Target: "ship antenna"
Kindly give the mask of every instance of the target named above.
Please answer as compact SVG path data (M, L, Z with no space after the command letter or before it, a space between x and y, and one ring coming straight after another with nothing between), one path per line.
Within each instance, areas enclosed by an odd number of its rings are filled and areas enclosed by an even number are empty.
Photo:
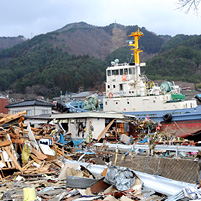
M136 32L132 32L130 36L129 34L130 37L134 37L134 39L135 43L133 44L129 44L129 46L133 46L134 47L130 49L134 51L134 58L135 64L140 64L140 60L139 55L140 52L144 52L143 51L139 49L138 41L143 34L143 33L139 31L139 27L138 30Z

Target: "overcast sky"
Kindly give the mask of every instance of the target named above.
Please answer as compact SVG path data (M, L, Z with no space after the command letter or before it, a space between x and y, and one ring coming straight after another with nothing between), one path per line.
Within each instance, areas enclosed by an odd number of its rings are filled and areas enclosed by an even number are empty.
M137 25L140 27L145 27L147 30L155 32L157 34L167 34L173 36L177 34L186 34L190 35L197 34L201 34L201 16L192 13L184 14L186 12L178 9L178 0L0 0L0 36L15 36L22 35L28 38L30 38L36 35L47 33L61 28L67 24L82 21L92 25L101 26L106 26L112 23L116 22L123 25Z

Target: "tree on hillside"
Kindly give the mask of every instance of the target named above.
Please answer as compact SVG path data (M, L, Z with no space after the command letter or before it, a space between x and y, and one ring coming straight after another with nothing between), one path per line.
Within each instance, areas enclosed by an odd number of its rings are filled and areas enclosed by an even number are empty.
M201 0L179 0L180 8L185 9L186 9L186 12L188 12L192 10L196 12L198 11L198 7L200 3Z

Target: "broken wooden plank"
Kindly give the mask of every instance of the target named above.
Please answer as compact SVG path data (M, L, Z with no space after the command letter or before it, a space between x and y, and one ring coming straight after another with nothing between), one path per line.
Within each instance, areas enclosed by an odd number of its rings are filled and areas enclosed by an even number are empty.
M17 169L20 169L18 170L22 171L22 169L20 165L18 163L16 159L10 151L8 147L4 147L3 149L4 149L13 161Z
M100 140L105 134L111 126L115 120L114 118L103 130L98 137L98 141L100 141Z
M31 160L33 161L29 161L22 169L22 172L32 165L34 162L34 160Z
M14 135L18 137L22 137L19 133L17 134L14 129L10 124L9 126L10 130L12 133Z
M48 158L46 155L38 151L32 147L32 152L35 156L36 154L36 157L40 160L44 160Z
M8 140L4 140L6 141L0 141L0 147L10 146L11 144L12 143Z
M52 163L56 165L57 167L62 168L63 167L63 163L59 161L53 161Z
M7 114L1 114L2 116L1 117L3 118L7 118L10 114L10 112Z
M11 132L7 134L11 135L9 136L12 138L16 139L17 137L18 136L16 136ZM20 137L18 137L18 138L19 138Z
M21 117L22 115L23 117L26 113L26 111L21 111L23 112L20 112L16 114L4 117L5 118L0 119L0 126L4 124L14 120Z
M62 150L57 149L56 151L58 154L63 156L64 155L66 154L61 151Z
M42 160L40 160L33 154L30 155L30 156L35 162L39 164L42 163Z
M12 139L14 138L11 139L12 143L20 144L24 144L24 139Z

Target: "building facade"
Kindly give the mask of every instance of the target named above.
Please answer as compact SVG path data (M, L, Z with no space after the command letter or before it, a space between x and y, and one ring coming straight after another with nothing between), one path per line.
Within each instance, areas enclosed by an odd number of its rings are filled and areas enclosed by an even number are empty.
M35 100L25 100L18 102L10 104L5 107L6 108L8 109L11 115L14 114L24 111L26 111L26 116L34 116L44 114L50 114L52 113L52 109L54 106L54 105L41 100L33 99Z

